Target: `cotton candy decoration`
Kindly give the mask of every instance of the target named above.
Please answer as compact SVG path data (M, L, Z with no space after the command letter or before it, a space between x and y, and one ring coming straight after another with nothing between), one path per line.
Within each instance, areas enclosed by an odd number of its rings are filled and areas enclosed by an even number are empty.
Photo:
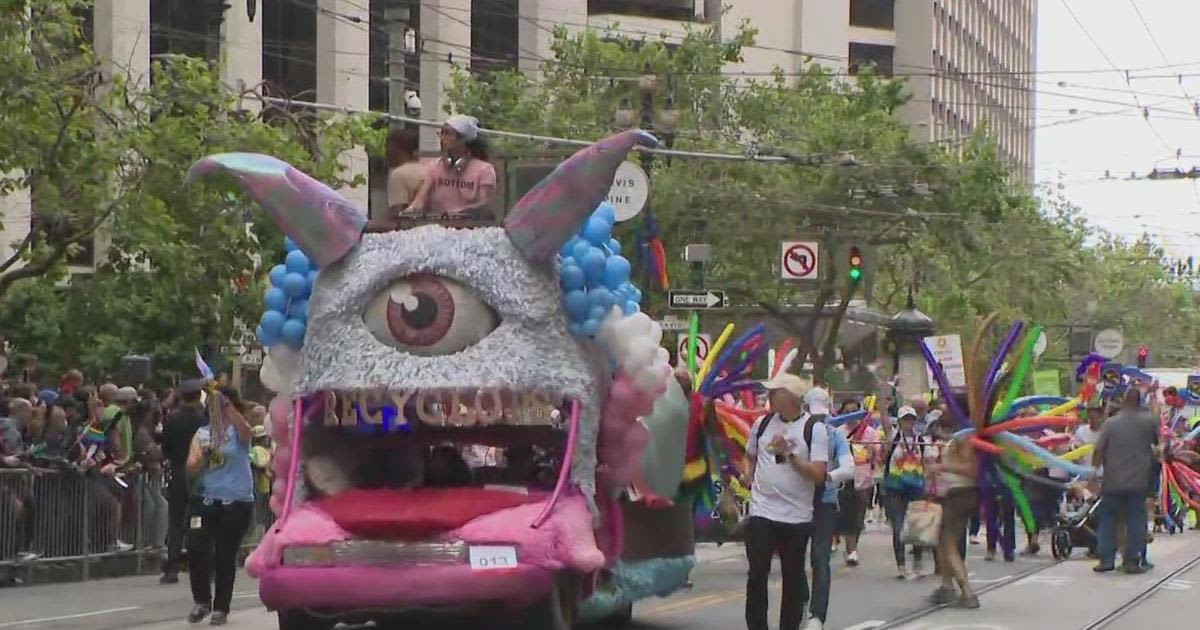
M670 375L669 353L659 345L662 337L661 327L644 313L638 312L631 316L625 316L615 307L604 320L596 337L607 348L611 359L629 376L637 387L656 396L661 394Z
M653 394L638 386L628 374L618 371L610 388L608 397L603 408L597 444L597 462L602 465L597 472L599 479L610 489L622 488L636 476L649 435L637 418L651 412L658 394Z
M267 352L260 370L260 380L265 387L277 394L290 397L294 386L295 380L299 373L299 353L284 345L277 345Z
M271 510L278 516L282 513L286 488L286 480L290 469L291 459L293 455L290 449L292 428L289 423L293 405L287 396L277 396L271 402L269 408L271 423L272 439L278 446L272 458L272 469L276 482L285 481L284 487L280 489L274 487L269 501Z

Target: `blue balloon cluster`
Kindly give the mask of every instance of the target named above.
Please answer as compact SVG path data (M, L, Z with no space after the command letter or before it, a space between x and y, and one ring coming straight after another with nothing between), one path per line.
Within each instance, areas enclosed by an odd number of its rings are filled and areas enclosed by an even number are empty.
M264 297L265 311L257 328L257 335L264 346L269 348L281 342L296 350L302 347L306 329L308 301L319 270L289 237L285 242L287 252L285 262L272 268L269 273L270 286Z
M592 336L596 334L603 319L615 305L620 307L627 316L640 311L641 293L630 281L632 268L629 260L622 256L620 243L611 236L615 218L612 206L602 202L585 223L579 233L568 241L560 250L560 285L563 291L563 304L569 320L569 329L575 336Z

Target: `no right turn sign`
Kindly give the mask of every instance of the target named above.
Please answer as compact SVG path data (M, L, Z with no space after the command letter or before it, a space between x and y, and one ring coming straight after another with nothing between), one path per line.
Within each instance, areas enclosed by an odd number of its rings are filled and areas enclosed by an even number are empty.
M785 280L814 280L819 279L819 243L815 241L783 241L781 247L781 278Z

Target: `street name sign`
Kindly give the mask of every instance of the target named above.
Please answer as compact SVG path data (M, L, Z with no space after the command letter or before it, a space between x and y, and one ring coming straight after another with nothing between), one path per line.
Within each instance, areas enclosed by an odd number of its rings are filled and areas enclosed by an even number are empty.
M671 290L669 294L669 309L718 309L727 307L727 296L725 291L715 290L687 291L681 290Z

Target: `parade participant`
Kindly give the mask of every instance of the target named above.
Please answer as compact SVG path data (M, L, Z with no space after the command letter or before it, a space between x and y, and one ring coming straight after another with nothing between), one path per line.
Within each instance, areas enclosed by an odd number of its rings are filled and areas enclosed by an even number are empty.
M254 495L249 450L253 432L240 410L240 399L234 390L226 388L211 393L208 399L208 425L197 429L187 456L187 472L197 480L189 501L190 517L188 543L190 584L195 606L187 618L195 624L211 614L210 625L225 625L229 613L237 567L237 554L252 517ZM211 589L215 577L215 593Z
M180 399L181 405L168 418L163 429L162 442L163 457L166 461L166 493L168 505L168 520L166 544L167 556L160 583L173 584L178 582L178 573L181 569L184 541L188 526L188 477L186 464L191 443L198 429L208 423L208 419L201 406L202 381L196 379L182 382L170 397Z
M778 550L781 558L782 590L779 630L797 630L800 626L809 591L804 568L806 550L813 530L813 516L817 485L824 482L828 459L828 435L823 424L811 422L803 412L802 399L811 386L800 377L783 372L764 384L769 393L771 413L758 419L751 429L747 443L748 467L747 484L752 488L745 544L749 564L745 612L748 630L766 630L768 609L767 585L772 559Z
M491 216L490 204L495 193L497 182L495 168L489 161L486 145L481 137L477 119L457 114L447 119L439 131L442 157L426 167L424 181L406 212L458 218L484 219Z
M829 461L832 465L827 467L824 488L820 502L814 506L813 531L811 546L812 594L810 605L811 616L803 630L822 630L827 617L831 580L830 558L833 547L833 535L839 512L839 486L853 481L855 476L855 464L848 440L838 428L826 424L829 444ZM805 395L806 410L812 419L824 424L829 414L830 396L825 388L815 387Z
M941 500L942 512L937 545L934 550L942 583L929 598L933 603L942 604L954 602L955 606L962 608L979 608L979 602L969 582L965 565L963 544L968 522L979 509L977 483L978 467L973 446L967 438L952 439L941 449L940 461L927 464L925 470L936 478L935 486ZM958 588L957 600L955 588L956 584Z
M923 550L919 547L914 547L912 552L913 560L911 571L906 568L905 546L901 540L901 534L909 502L921 498L924 486L924 474L923 465L926 443L923 437L917 433L918 411L911 406L899 407L897 414L898 429L893 429L890 421L884 423L886 448L883 483L885 494L885 507L892 531L892 543L899 579L910 579L921 576Z
M858 566L858 542L865 525L866 514L873 502L875 468L880 454L879 434L866 418L856 418L843 425L842 432L849 441L855 464L853 483L843 484L838 497L837 535L845 540L845 563L850 566ZM851 413L859 410L859 403L853 399L843 403L838 415Z
M421 188L425 178L425 166L418 160L419 134L415 128L390 130L386 143L386 157L389 168L387 184L388 212L386 219L396 219L412 202Z
M1121 413L1105 422L1095 443L1093 467L1103 467L1103 475L1098 484L1101 494L1098 555L1101 561L1092 569L1098 573L1115 570L1116 532L1117 513L1123 513L1125 520L1126 533L1123 559L1123 571L1130 573L1143 573L1147 570L1141 561L1145 553L1146 537L1138 534L1146 531L1148 518L1145 499L1147 489L1151 487L1154 464L1154 449L1159 443L1159 422L1155 416L1141 407L1142 393L1135 388L1130 388L1123 396Z

